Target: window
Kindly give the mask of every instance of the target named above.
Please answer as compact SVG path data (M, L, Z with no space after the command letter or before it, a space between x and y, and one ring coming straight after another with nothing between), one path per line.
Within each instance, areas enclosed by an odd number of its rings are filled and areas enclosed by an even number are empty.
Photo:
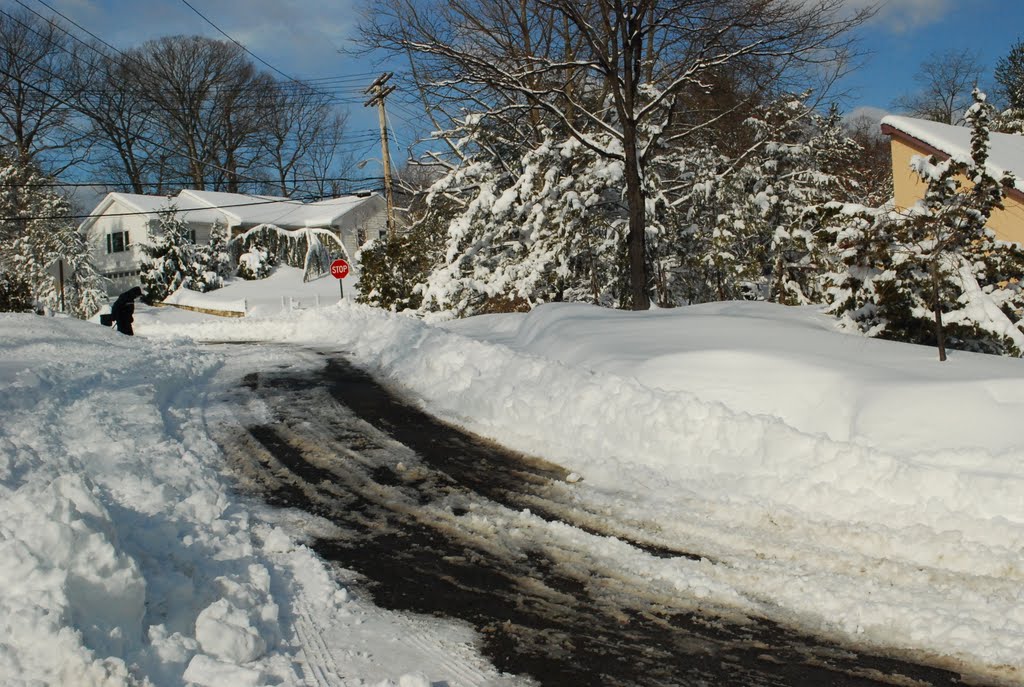
M140 275L142 271L136 270L132 271L108 272L103 275L104 276L111 279L125 278L130 277L135 277Z
M127 250L129 246L129 235L127 231L109 233L106 237L106 248L108 254L113 253L123 252Z

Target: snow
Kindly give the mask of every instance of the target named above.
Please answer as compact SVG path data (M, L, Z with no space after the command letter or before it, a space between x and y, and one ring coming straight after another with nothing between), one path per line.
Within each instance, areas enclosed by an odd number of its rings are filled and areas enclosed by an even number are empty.
M154 220L159 211L171 205L177 208L179 217L184 221L209 224L219 221L229 226L271 224L289 228L329 226L349 212L371 201L372 194L331 198L315 202L305 203L283 197L206 191L184 190L174 197L113 192L108 194L81 227L88 228L115 201L119 201L139 212L150 214Z
M592 557L680 595L764 613L792 626L870 647L898 646L973 674L1014 683L1024 680L1024 474L1018 422L1024 409L1024 361L956 352L941 364L932 349L842 334L816 309L733 302L632 314L575 304L545 305L528 314L488 315L436 325L338 300L338 287L330 277L302 285L299 271L281 268L271 278L188 297L190 306L246 300L248 316L231 320L170 307L137 309L134 339L86 321L0 314L0 682L5 684L160 685L366 684L403 686L524 684L494 671L473 649L474 633L464 625L385 612L353 592L344 571L330 570L296 536L287 516L237 496L207 425L238 372L316 360L291 347L203 345L202 341L264 341L347 350L355 362L401 388L435 414L514 448L556 461L572 473L565 486L623 523L649 523L645 536L715 560L657 559L617 540L604 539L524 513L476 513L466 524L514 538L524 529L588 546ZM316 682L306 670L317 655L332 657Z
M889 115L882 118L881 126L887 125L947 154L952 158L962 160L970 158L971 144L971 128L946 124L903 116ZM1017 190L1024 192L1024 137L1014 134L990 132L990 156L985 166L996 179L1007 173L1012 173L1014 177L1014 185Z

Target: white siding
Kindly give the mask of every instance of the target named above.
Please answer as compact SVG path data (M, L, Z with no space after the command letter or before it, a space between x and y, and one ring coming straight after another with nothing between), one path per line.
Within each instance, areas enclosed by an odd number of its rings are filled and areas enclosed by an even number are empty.
M107 289L111 296L139 284L139 276L132 274L139 270L144 256L140 244L147 242L149 238L148 230L149 216L128 213L136 213L137 209L115 200L90 227L87 236L97 270L112 280ZM117 232L128 232L129 248L125 252L107 253L107 236Z

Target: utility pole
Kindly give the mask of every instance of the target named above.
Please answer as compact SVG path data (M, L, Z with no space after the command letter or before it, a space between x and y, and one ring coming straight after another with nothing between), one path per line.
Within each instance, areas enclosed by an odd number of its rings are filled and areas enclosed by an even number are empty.
M363 93L373 95L364 103L364 107L378 106L381 136L382 165L383 169L386 204L386 211L387 231L389 238L394 238L395 234L394 209L388 131L385 106L385 98L395 90L395 86L385 86L386 82L393 76L392 72L387 72L380 75Z

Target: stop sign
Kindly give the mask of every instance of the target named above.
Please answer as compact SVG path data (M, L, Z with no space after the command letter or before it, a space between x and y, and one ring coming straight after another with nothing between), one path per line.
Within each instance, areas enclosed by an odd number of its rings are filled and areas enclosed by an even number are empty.
M341 279L348 275L349 271L349 265L344 259L336 259L331 263L330 272L336 279Z

